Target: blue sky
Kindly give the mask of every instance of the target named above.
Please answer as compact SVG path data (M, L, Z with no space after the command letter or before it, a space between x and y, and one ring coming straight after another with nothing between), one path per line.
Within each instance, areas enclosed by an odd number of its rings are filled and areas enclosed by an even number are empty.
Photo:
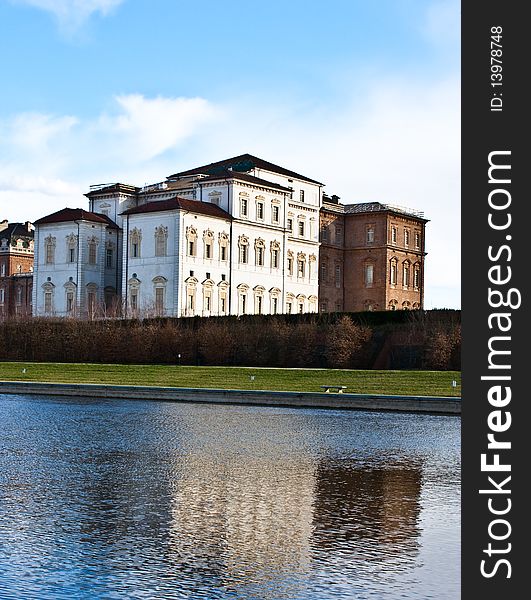
M196 3L175 0L0 0L2 91L0 95L0 218L31 221L65 206L87 206L83 194L91 183L122 181L138 185L162 180L173 172L247 151L327 183L328 194L337 193L344 202L379 201L423 210L429 220L427 240L426 307L460 307L460 3L454 0L332 0L316 3L295 0L259 2L234 0Z

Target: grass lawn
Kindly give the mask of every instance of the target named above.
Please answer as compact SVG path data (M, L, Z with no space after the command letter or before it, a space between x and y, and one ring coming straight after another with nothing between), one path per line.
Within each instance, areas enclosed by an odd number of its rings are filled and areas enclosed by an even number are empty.
M322 392L320 385L345 385L348 393L378 393L392 395L461 396L461 373L457 371L397 371L318 369L293 369L238 367L203 367L164 365L136 365L0 362L0 381L28 381L74 383L87 383L229 389L247 389L281 391L303 391ZM457 382L457 387L452 386L453 379Z

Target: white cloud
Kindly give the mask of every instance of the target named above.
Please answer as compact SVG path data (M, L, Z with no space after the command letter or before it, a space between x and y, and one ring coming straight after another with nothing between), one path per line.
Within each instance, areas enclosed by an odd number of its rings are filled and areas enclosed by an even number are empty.
M125 0L15 0L16 3L31 6L52 13L57 19L61 26L67 30L74 31L78 29L86 20L96 13L106 16L114 9L121 4Z

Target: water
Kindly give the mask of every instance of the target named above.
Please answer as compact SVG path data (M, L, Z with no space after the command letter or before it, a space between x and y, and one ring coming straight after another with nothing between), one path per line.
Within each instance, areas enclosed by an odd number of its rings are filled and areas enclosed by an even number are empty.
M0 598L47 599L243 599L250 600L403 599L458 599L460 583L460 418L422 415L107 400L73 399L0 395Z

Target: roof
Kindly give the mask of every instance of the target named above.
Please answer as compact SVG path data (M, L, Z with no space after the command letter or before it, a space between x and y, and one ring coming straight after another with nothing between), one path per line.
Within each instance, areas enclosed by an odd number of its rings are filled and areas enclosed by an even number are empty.
M99 184L90 186L90 191L84 195L87 197L96 196L111 193L121 192L122 193L137 194L141 189L130 184L114 183L109 184Z
M323 185L322 183L259 158L247 153L238 156L212 163L199 167L171 175L168 179L197 174L202 174L213 175L221 170L230 168L234 171L241 173L246 172L254 168L262 169L283 175L289 177L294 178L316 184Z
M209 176L200 180L202 182L222 179L235 179L258 185L256 186L266 187L286 192L292 192L292 189L245 173L232 171L228 169L220 169L218 173Z
M216 205L211 203L175 197L171 199L159 201L153 201L124 211L121 215L127 215L147 213L176 210L183 210L188 212L192 212L225 219L232 219L231 215Z
M378 212L387 211L404 214L408 216L414 217L425 220L424 217L424 212L413 209L375 202L370 202L366 203L361 203L344 205L344 212L348 214L353 213Z
M61 210L46 216L36 221L35 220L35 225L77 221L90 221L92 222L103 223L112 228L119 229L119 228L108 216L91 212L78 208L65 208Z
M34 232L29 222L21 223L15 222L13 223L8 223L6 228L0 229L0 239L6 239L10 240L14 238L34 238Z

